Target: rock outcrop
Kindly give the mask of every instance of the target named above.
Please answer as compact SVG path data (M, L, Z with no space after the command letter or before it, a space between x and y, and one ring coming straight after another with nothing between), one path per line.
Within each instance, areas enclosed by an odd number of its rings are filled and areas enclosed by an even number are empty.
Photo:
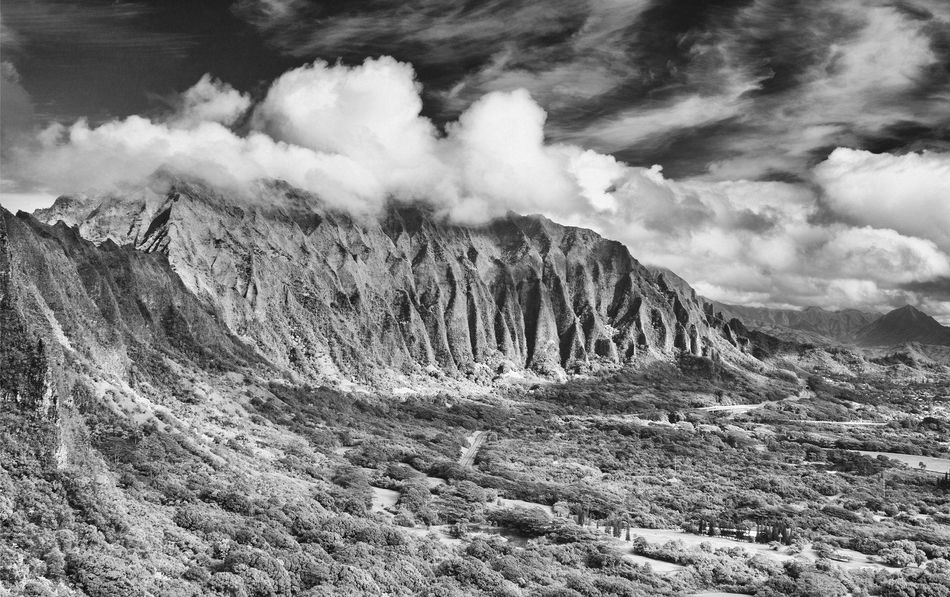
M643 267L624 246L584 229L561 226L543 217L511 215L477 227L455 225L418 206L393 205L377 218L360 219L326 208L317 198L278 182L263 185L252 200L229 197L199 184L178 182L162 187L100 197L64 197L35 217L57 227L60 235L76 234L96 243L108 254L131 249L166 261L185 286L224 326L217 333L231 335L252 346L263 359L308 377L368 377L387 369L410 373L427 371L482 379L499 370L524 369L551 376L631 361L641 355L666 356L679 352L711 356L738 351L744 341L686 285ZM107 303L134 300L108 293Z

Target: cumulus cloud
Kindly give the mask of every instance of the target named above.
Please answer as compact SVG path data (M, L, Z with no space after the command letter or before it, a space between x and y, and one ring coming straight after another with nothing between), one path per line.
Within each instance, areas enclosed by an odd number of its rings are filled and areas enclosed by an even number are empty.
M838 148L813 170L815 178L824 191L828 206L831 210L850 221L882 228L891 228L901 233L932 239L945 251L950 251L950 154L927 152L900 155L878 154L860 150Z
M330 66L321 60L285 73L274 82L263 101L254 111L252 126L278 140L326 155L347 156L353 169L364 170L362 176L377 188L376 194L390 193L402 196L433 195L433 182L442 174L443 165L437 157L438 136L432 123L420 115L422 108L420 89L411 66L388 57L368 60L358 67Z
M567 213L580 201L596 207L610 203L606 191L621 170L615 159L569 146L548 146L544 139L545 112L524 92L492 93L479 100L442 134L421 113L420 89L411 66L384 56L350 68L318 61L286 73L274 82L261 102L252 108L247 134L239 134L232 126L250 107L249 97L206 75L182 96L176 111L163 119L150 120L137 115L91 127L85 119L68 126L54 124L43 131L34 150L20 150L19 170L39 184L63 190L101 188L141 180L161 168L210 180L215 184L239 188L258 178L279 178L320 195L334 206L359 213L376 213L389 198L427 201L465 221L483 221L511 209L528 212Z
M469 190L469 196L456 213L468 215L483 208L486 200L508 209L524 212L545 211L558 213L577 201L579 195L576 180L565 167L570 158L558 148L544 146L545 112L523 91L507 93L494 92L473 104L449 130L448 144L452 161L460 177L461 188Z
M839 222L821 223L815 216L822 208L820 197L808 185L779 182L683 180L669 180L655 167L651 169L627 168L613 195L617 209L602 213L576 213L567 219L574 224L590 227L625 243L638 258L647 263L668 268L690 281L702 294L721 301L768 306L820 305L831 308L856 307L882 311L905 303L928 304L925 288L929 281L944 279L950 271L950 257L935 241L883 228ZM936 310L936 315L950 316L950 311Z
M215 122L230 126L249 110L252 102L249 95L238 91L229 85L213 78L207 73L196 84L181 95L180 102L177 113L172 117L172 122L184 126L193 126L205 122Z
M609 155L545 139L546 113L525 90L486 93L440 132L422 113L421 90L410 65L383 57L350 67L317 61L283 74L255 106L248 96L207 75L182 95L175 110L163 118L130 117L94 126L85 121L47 127L31 149L20 148L17 170L43 186L66 192L140 182L161 168L234 189L247 189L258 179L278 178L312 192L333 207L364 215L377 213L388 201L424 201L459 222L480 223L509 211L543 214L565 223L589 227L625 243L645 263L671 268L712 298L762 304L881 308L907 301L922 302L926 295L913 289L950 276L940 191L948 177L944 155L879 156L851 150L837 150L813 173L822 195L810 185L740 180L668 179L660 167L632 167ZM909 206L934 215L933 220L904 213ZM820 219L815 215L830 209L839 217Z

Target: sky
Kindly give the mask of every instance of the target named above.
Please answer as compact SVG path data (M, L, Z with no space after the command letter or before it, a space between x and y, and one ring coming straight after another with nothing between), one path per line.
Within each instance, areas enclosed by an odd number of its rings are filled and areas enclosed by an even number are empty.
M944 0L494 0L451 2L432 0L357 0L337 3L300 0L82 0L0 0L0 203L13 210L39 208L61 193L108 190L140 184L157 169L175 170L235 189L250 188L258 178L282 178L343 209L371 216L390 200L427 202L455 221L476 224L509 211L543 214L563 223L585 226L625 243L642 263L670 268L708 297L737 304L884 311L910 302L950 324L950 4Z

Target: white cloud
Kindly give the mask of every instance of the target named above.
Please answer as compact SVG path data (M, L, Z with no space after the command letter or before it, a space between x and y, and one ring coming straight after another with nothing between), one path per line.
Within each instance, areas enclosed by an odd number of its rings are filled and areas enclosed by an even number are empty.
M877 227L893 229L903 233L933 240L945 251L950 252L950 154L927 152L901 155L877 154L860 150L838 148L813 170L815 179L825 192L828 206L836 213L852 221Z
M385 57L351 67L318 62L287 72L274 82L263 101L253 109L249 133L242 136L229 127L249 108L249 97L207 75L181 96L179 109L163 121L134 116L92 127L83 119L69 126L51 125L38 136L39 149L19 151L18 170L39 185L68 192L137 181L162 168L206 179L216 184L239 188L258 178L279 178L320 195L332 205L358 213L374 213L391 197L404 200L425 200L465 221L482 221L511 209L529 212L568 213L578 197L604 208L611 203L605 191L622 169L613 158L567 146L547 146L544 141L545 112L523 91L489 94L469 108L443 137L421 113L420 89L410 65Z
M858 223L822 223L813 217L823 206L810 186L778 182L667 180L660 167L638 168L575 145L545 143L546 112L525 91L491 92L473 104L442 135L421 113L420 90L410 66L385 57L350 67L316 62L278 77L259 105L251 107L249 97L207 76L183 94L178 111L159 121L133 116L94 127L81 120L69 126L53 125L40 134L35 150L20 149L17 171L32 176L36 184L63 192L140 182L161 167L239 190L262 178L278 178L317 194L330 205L361 214L375 214L389 199L425 201L462 222L480 222L508 211L543 214L565 223L589 227L627 244L635 256L646 263L668 267L715 297L756 303L868 307L907 301L906 285L950 276L945 238L947 158L934 154L884 156L838 149L814 172L832 209ZM250 111L240 134L231 127Z
M503 213L505 208L523 212L546 211L560 211L578 198L577 189L565 168L565 161L555 148L544 146L544 131L545 113L523 90L509 93L495 92L487 95L471 106L449 130L448 142L461 187L473 198L496 206L492 215Z
M252 124L255 129L265 132L274 139L322 153L344 156L382 192L414 197L433 193L433 185L442 168L436 154L437 135L433 124L420 115L422 107L420 89L411 66L388 57L369 59L357 67L332 66L320 61L287 72L274 82L262 103L255 109Z
M742 115L747 106L739 97L748 87L741 87L723 95L708 96L694 95L678 98L670 104L653 108L628 110L606 120L601 121L582 131L569 134L574 138L585 139L609 151L615 151L662 136L667 136L681 129L688 129L711 124Z
M941 252L933 241L904 236L892 230L867 227L859 228L832 227L830 230L833 234L821 248L811 266L826 271L833 271L837 276L870 279L886 284L902 284L950 275L950 261L945 253Z
M613 213L576 213L567 219L570 223L590 227L625 243L639 260L671 269L695 285L700 292L719 300L771 306L818 305L835 308L852 307L883 309L909 302L920 302L924 297L905 290L909 284L950 276L950 257L934 241L884 228L817 222L813 217L820 209L819 199L807 185L776 182L667 180L658 169L628 168L614 195L618 208Z
M229 126L234 124L251 106L251 100L249 95L239 92L229 85L213 78L207 73L192 87L182 94L178 112L173 118L173 122L182 126L191 126L206 122L217 122Z

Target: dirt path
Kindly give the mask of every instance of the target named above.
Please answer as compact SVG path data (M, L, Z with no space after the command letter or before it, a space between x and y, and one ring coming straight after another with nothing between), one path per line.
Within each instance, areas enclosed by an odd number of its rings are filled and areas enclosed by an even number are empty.
M478 451L484 442L488 431L475 431L470 438L470 443L467 448L463 448L461 456L459 460L459 464L466 467L471 466L473 463Z

